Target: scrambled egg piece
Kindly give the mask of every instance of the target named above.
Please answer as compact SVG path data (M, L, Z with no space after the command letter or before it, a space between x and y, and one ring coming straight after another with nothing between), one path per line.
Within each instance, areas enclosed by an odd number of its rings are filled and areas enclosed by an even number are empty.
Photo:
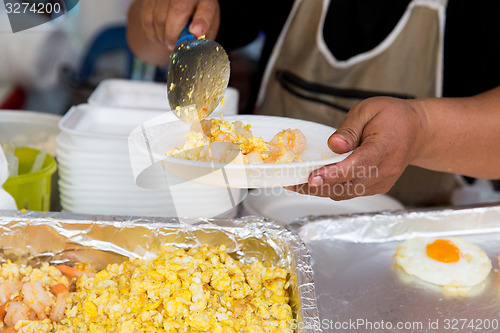
M209 120L204 119L199 123L194 123L185 135L186 143L181 147L172 149L166 155L179 158L209 162L258 164L265 163L285 163L302 161L300 155L306 148L306 138L299 129L287 129L277 133L268 143L260 137L253 136L249 124L245 125L239 121L231 122L224 121L221 116L220 120L214 118Z
M24 333L97 333L112 332L135 333L158 332L164 333L183 332L219 332L223 333L248 332L292 332L292 311L289 304L288 287L288 271L282 268L266 267L260 262L245 264L231 258L225 251L225 246L215 247L206 246L185 250L170 246L162 248L161 254L153 260L131 260L118 264L110 264L106 269L95 274L88 272L88 264L79 263L74 268L61 265L56 267L44 262L39 269L7 262L0 266L0 313L3 319L0 323L0 331Z
M215 247L206 246L185 250L170 246L163 248L160 256L150 261L135 259L119 264L113 264L90 278L85 275L78 279L76 291L70 294L72 306L67 307L64 319L59 323L54 323L54 332L61 333L77 332L81 333L120 332L124 333L169 332L218 332L222 333L245 332L292 332L292 311L289 305L288 286L288 271L284 269L263 267L262 263L243 264L231 258L225 251L225 246Z
M49 319L45 319L40 321L34 320L20 320L15 326L17 333L35 333L33 332L42 333L49 333L53 332L53 325L51 320Z

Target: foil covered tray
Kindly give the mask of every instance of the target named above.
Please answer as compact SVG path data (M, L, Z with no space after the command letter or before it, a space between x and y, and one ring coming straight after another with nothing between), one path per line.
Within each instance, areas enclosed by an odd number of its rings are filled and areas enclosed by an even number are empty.
M368 214L348 216L327 216L307 217L295 220L289 227L305 242L311 253L320 319L320 328L325 332L500 332L500 279L498 257L500 253L500 206L491 205L456 209L400 211L390 213ZM457 236L474 243L483 249L491 260L493 268L485 281L463 296L445 294L441 288L431 285L405 273L396 267L393 256L397 245L406 239L416 237L442 237Z
M294 320L292 324L296 332L317 333L321 332L318 324L318 311L315 299L315 290L309 253L304 243L292 232L264 219L251 217L238 219L204 219L180 220L176 218L152 218L82 215L62 213L53 213L0 211L0 250L2 259L9 259L19 264L29 264L36 265L43 261L58 262L71 260L88 262L98 269L104 269L107 264L120 262L130 258L152 259L159 254L161 245L173 245L183 248L188 248L204 245L218 246L224 244L229 254L244 263L257 260L288 269L291 273L290 280L290 304L294 313Z

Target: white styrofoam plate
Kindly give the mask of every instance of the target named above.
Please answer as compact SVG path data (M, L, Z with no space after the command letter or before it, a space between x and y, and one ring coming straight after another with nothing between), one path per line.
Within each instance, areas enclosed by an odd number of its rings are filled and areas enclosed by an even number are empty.
M101 194L96 190L93 191L89 190L83 190L81 191L70 191L72 192L61 191L60 197L63 198L67 201L77 205L86 203L104 207L110 205L120 205L126 208L127 206L144 207L149 209L157 207L161 209L161 206L172 202L172 197L167 194L165 195L149 196L144 196L139 193L131 193L128 195L120 195L115 191L107 191Z
M165 206L158 208L144 208L132 206L120 205L97 206L91 203L79 203L75 204L68 202L65 198L61 198L62 211L66 212L88 214L122 215L139 216L175 216L175 210L173 207Z
M62 212L66 212L82 214L124 215L129 216L174 217L178 216L178 211L172 206L164 206L153 209L142 209L139 207L124 207L123 205L113 206L96 206L92 204L80 204L74 205L64 199L61 199ZM196 215L190 216L186 216L184 217L199 218L209 216L225 218L235 218L237 214L237 207L222 211L218 211L211 208L205 211L199 211L191 210Z
M108 107L96 105L82 104L71 108L60 121L59 124L60 130L74 137L85 139L106 139L110 140L114 139L125 140L131 131L136 127L147 121L166 113L156 110L126 109L114 107ZM175 116L171 111L173 119Z
M141 195L150 198L157 196L165 195L166 191L151 190L142 188L138 186L132 181L122 181L111 179L112 180L100 179L94 179L91 177L82 178L78 180L74 180L71 178L60 176L59 183L60 190L69 193L83 192L88 193L96 193L96 196L113 195L115 192L121 196L137 196Z
M100 82L96 89L93 91L88 100L88 104L128 108L141 108L161 110L166 111L170 109L167 97L167 89L166 84L153 82L141 81L136 81L121 79L109 79Z
M124 138L108 140L100 138L93 139L87 138L82 139L82 137L69 135L69 133L61 132L56 138L57 147L65 148L65 149L77 152L113 153L125 154L128 155L128 147L127 140Z
M125 195L116 191L109 191L103 192L95 190L67 191L63 189L60 196L63 207L68 210L82 212L81 209L90 207L94 211L98 211L104 214L110 214L117 211L126 212L132 211L134 215L157 215L166 216L162 212L169 211L168 216L197 217L213 217L233 209L239 201L239 196L243 194L233 189L232 193L234 200L230 199L227 191L216 193L206 193L180 192L164 193L164 195L148 196L129 194Z
M82 165L68 164L61 159L58 159L58 167L60 176L77 181L82 181L85 179L95 179L95 181L109 180L111 182L130 182L135 183L131 169L109 167L96 165L94 166L89 165L89 167Z
M64 156L67 160L84 161L86 160L91 162L95 161L108 162L115 165L125 163L130 163L130 159L128 154L124 153L110 152L107 153L103 152L94 152L80 151L68 149L61 146L58 146L56 150L58 154Z
M112 162L108 160L100 160L99 158L93 159L86 159L79 157L69 158L65 156L61 156L57 158L58 164L65 167L69 170L74 169L75 173L79 173L82 172L86 174L99 174L107 172L115 172L120 175L129 174L131 173L130 166L130 161L120 163L114 161Z
M225 121L232 122L238 120L245 124L250 124L254 136L261 137L266 141L271 140L274 135L284 129L300 129L307 139L307 149L301 155L303 162L264 164L229 164L194 161L165 156L168 151L185 143L184 136L191 124L179 121L169 122L148 128L143 131L134 131L129 138L129 145L135 145L137 149L153 161L162 163L166 171L181 179L209 185L237 188L263 188L293 185L307 182L308 175L314 170L325 165L343 161L351 152L340 155L332 152L327 145L327 139L336 130L328 126L312 122L291 118L267 116L245 115L223 117Z
M181 183L170 189L161 190L147 189L142 188L131 182L94 179L87 177L84 182L84 177L79 181L75 181L61 177L59 180L59 186L61 191L67 193L81 193L99 198L106 197L141 197L150 199L154 197L175 195L177 198L181 198L193 201L193 207L208 201L217 201L217 198L225 197L229 191L225 188L205 185L189 182ZM231 189L235 197L239 196L240 189Z
M122 79L109 79L101 82L88 99L88 104L96 105L138 109L167 111L171 111L167 96L167 88L165 83L126 80ZM214 110L214 114L233 115L238 114L239 93L237 89L228 86L224 96L224 102Z
M131 166L130 167L131 162L129 157L125 155L125 156L110 154L73 153L64 153L60 146L56 150L59 163L64 164L70 167L83 168L87 168L91 170L102 170L104 169L128 171L130 172Z
M342 201L335 201L328 198L318 197L299 194L295 192L286 190L281 188L273 189L259 189L250 191L242 204L243 208L243 215L252 215L270 218L279 223L289 223L298 218L311 215L338 215L347 214L366 213L404 209L404 206L398 201L389 196L380 194L371 196L359 197Z

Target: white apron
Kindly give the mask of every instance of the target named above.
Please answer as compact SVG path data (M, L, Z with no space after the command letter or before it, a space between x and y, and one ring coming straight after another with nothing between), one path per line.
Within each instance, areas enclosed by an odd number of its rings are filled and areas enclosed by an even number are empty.
M364 98L381 95L403 98L438 97L442 96L442 73L444 29L447 0L412 0L398 23L390 34L375 48L343 61L336 59L327 47L323 37L323 26L330 0L296 0L271 57L265 73L257 102L257 113L304 119L338 127L351 107ZM418 206L439 205L449 203L452 191L459 185L452 174L435 172L415 167L409 167L389 193L408 206Z

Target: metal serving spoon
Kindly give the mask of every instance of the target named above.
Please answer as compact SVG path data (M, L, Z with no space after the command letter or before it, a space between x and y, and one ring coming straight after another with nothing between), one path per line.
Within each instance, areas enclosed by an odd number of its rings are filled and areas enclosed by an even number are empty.
M167 93L170 106L175 115L180 119L190 123L202 120L212 113L221 101L227 88L230 74L229 60L226 52L220 44L212 40L201 37L196 39L190 34L186 34L179 39L170 61L167 82Z

